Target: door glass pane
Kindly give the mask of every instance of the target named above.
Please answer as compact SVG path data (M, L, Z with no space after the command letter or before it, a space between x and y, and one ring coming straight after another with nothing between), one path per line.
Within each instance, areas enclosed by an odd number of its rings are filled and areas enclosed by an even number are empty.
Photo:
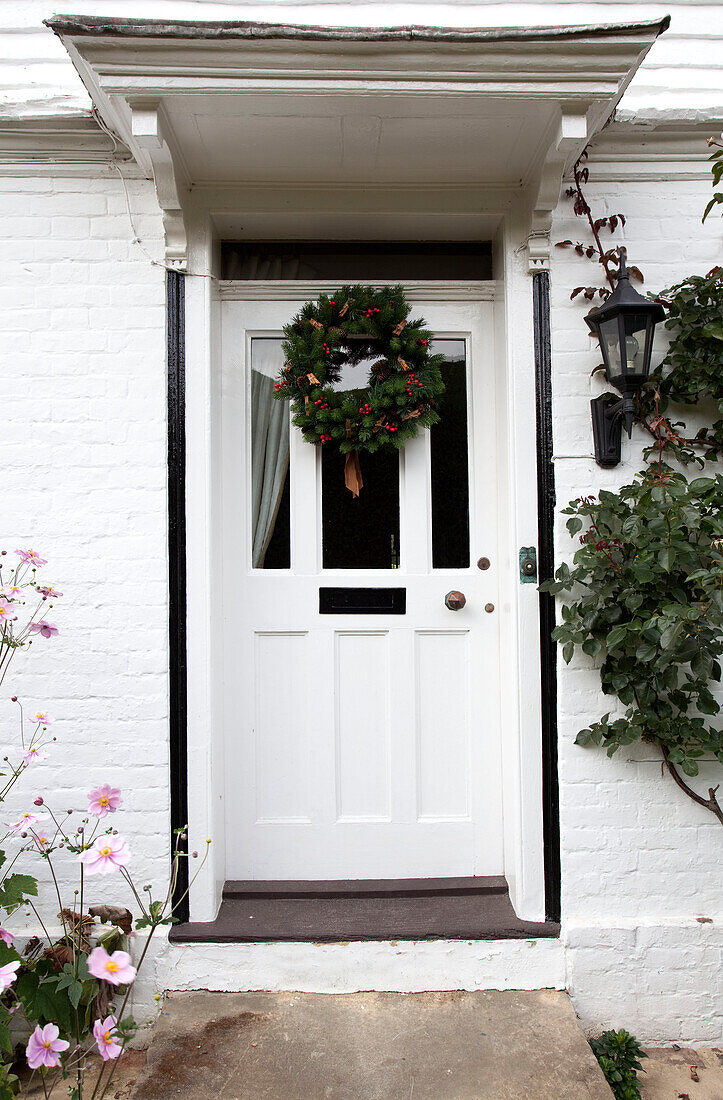
M252 562L254 568L289 568L291 563L290 545L289 444L289 412L287 403L274 400L274 381L284 364L281 338L253 338L251 342L251 461L252 505L251 516Z
M464 339L443 339L434 340L430 351L445 355L442 374L446 389L440 406L440 421L430 429L431 465L432 558L434 568L468 568L470 559L469 546L469 498L466 347Z
M363 480L363 487L358 498L354 498L346 487L344 477L345 454L322 447L322 559L324 568L348 569L399 568L399 455L397 451L378 451L373 454L363 453L359 456Z

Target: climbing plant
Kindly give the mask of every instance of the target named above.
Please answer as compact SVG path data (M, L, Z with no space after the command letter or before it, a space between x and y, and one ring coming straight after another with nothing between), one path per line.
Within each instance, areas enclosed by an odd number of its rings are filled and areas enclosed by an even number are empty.
M723 451L723 270L717 268L703 276L692 276L656 297L666 305L672 341L663 362L640 395L637 416L651 437L642 471L617 491L579 498L565 508L568 532L580 541L571 566L564 563L541 589L562 596L561 621L552 634L568 664L577 648L599 661L602 691L620 704L577 734L576 744L605 746L610 757L622 747L640 741L658 748L665 768L682 791L723 823L723 811L714 786L702 795L687 781L698 774L701 758L723 760L723 734L717 720L721 706L710 687L720 681L723 646L723 476L714 466ZM577 214L587 219L594 243L560 242L602 265L609 284L614 287L618 261L600 242L600 229L624 224L624 215L595 220L583 192L589 169L575 166L575 186L569 190ZM680 410L687 406L699 417L714 420L687 437ZM571 297L607 298L607 287L576 287ZM692 462L701 468L700 476L689 478L684 468Z

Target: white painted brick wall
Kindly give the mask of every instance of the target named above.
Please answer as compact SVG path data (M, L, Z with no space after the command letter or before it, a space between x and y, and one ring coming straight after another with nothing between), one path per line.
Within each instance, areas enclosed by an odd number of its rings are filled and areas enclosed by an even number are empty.
M1 710L5 746L13 742L16 725L10 695L15 691L29 706L46 707L56 720L49 760L30 769L13 794L12 805L23 810L38 793L51 794L54 808L86 807L86 791L106 780L124 789L125 807L117 823L133 854L133 869L142 883L166 884L169 823L166 510L165 305L164 271L148 262L132 242L120 180L46 179L0 179L0 281L2 432L2 546L12 553L16 547L34 546L50 561L39 574L64 593L49 616L61 628L58 638L34 641L30 652L19 654L4 686ZM130 200L151 250L161 254L161 225L152 185L143 181L129 182ZM88 881L91 898L129 902L128 889L116 876ZM52 919L58 910L44 882L44 915ZM66 884L71 883L72 857L59 854Z
M614 700L601 695L595 663L577 655L568 668L560 659L559 677L560 759L564 934L568 963L568 988L588 1027L623 1026L658 1041L721 1042L723 1000L720 868L721 828L711 814L685 798L662 772L653 750L637 747L621 751L611 760L598 748L581 749L573 744L577 731L612 707ZM558 507L571 498L624 484L642 464L643 431L636 429L632 443L623 442L624 462L615 470L600 470L590 458L592 444L588 400L606 387L588 377L601 358L589 339L583 319L588 304L568 300L571 287L597 280L595 266L565 249L555 249L552 268L554 438ZM622 211L628 220L622 235L611 238L625 243L630 261L643 269L648 289L658 290L710 269L722 257L721 219L700 220L710 189L706 182L596 184L594 151L590 160L592 182L586 191L596 217ZM555 219L553 240L586 239L584 223L573 216L570 202L562 201ZM570 539L561 516L556 531L556 560L569 559L577 544ZM722 778L719 765L705 765L697 785L704 791ZM666 341L659 342L658 359L662 357ZM696 918L714 918L714 923L700 923Z

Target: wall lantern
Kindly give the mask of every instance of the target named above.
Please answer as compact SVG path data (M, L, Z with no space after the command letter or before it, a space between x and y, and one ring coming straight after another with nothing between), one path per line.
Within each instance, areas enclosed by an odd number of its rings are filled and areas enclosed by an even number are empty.
M617 286L605 303L588 314L585 319L590 329L598 339L602 353L607 381L623 395L617 401L608 393L591 400L595 460L602 467L614 467L621 462L621 432L624 419L628 437L632 436L634 411L633 394L644 384L650 370L655 325L665 318L664 307L645 298L630 285L625 259L625 250L621 249Z

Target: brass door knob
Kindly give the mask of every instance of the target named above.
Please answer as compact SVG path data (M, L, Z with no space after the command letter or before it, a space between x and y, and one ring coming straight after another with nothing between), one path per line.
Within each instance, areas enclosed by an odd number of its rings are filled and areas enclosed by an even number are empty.
M446 594L445 599L445 604L448 609L454 611L462 610L466 603L466 597L461 591L453 590Z

